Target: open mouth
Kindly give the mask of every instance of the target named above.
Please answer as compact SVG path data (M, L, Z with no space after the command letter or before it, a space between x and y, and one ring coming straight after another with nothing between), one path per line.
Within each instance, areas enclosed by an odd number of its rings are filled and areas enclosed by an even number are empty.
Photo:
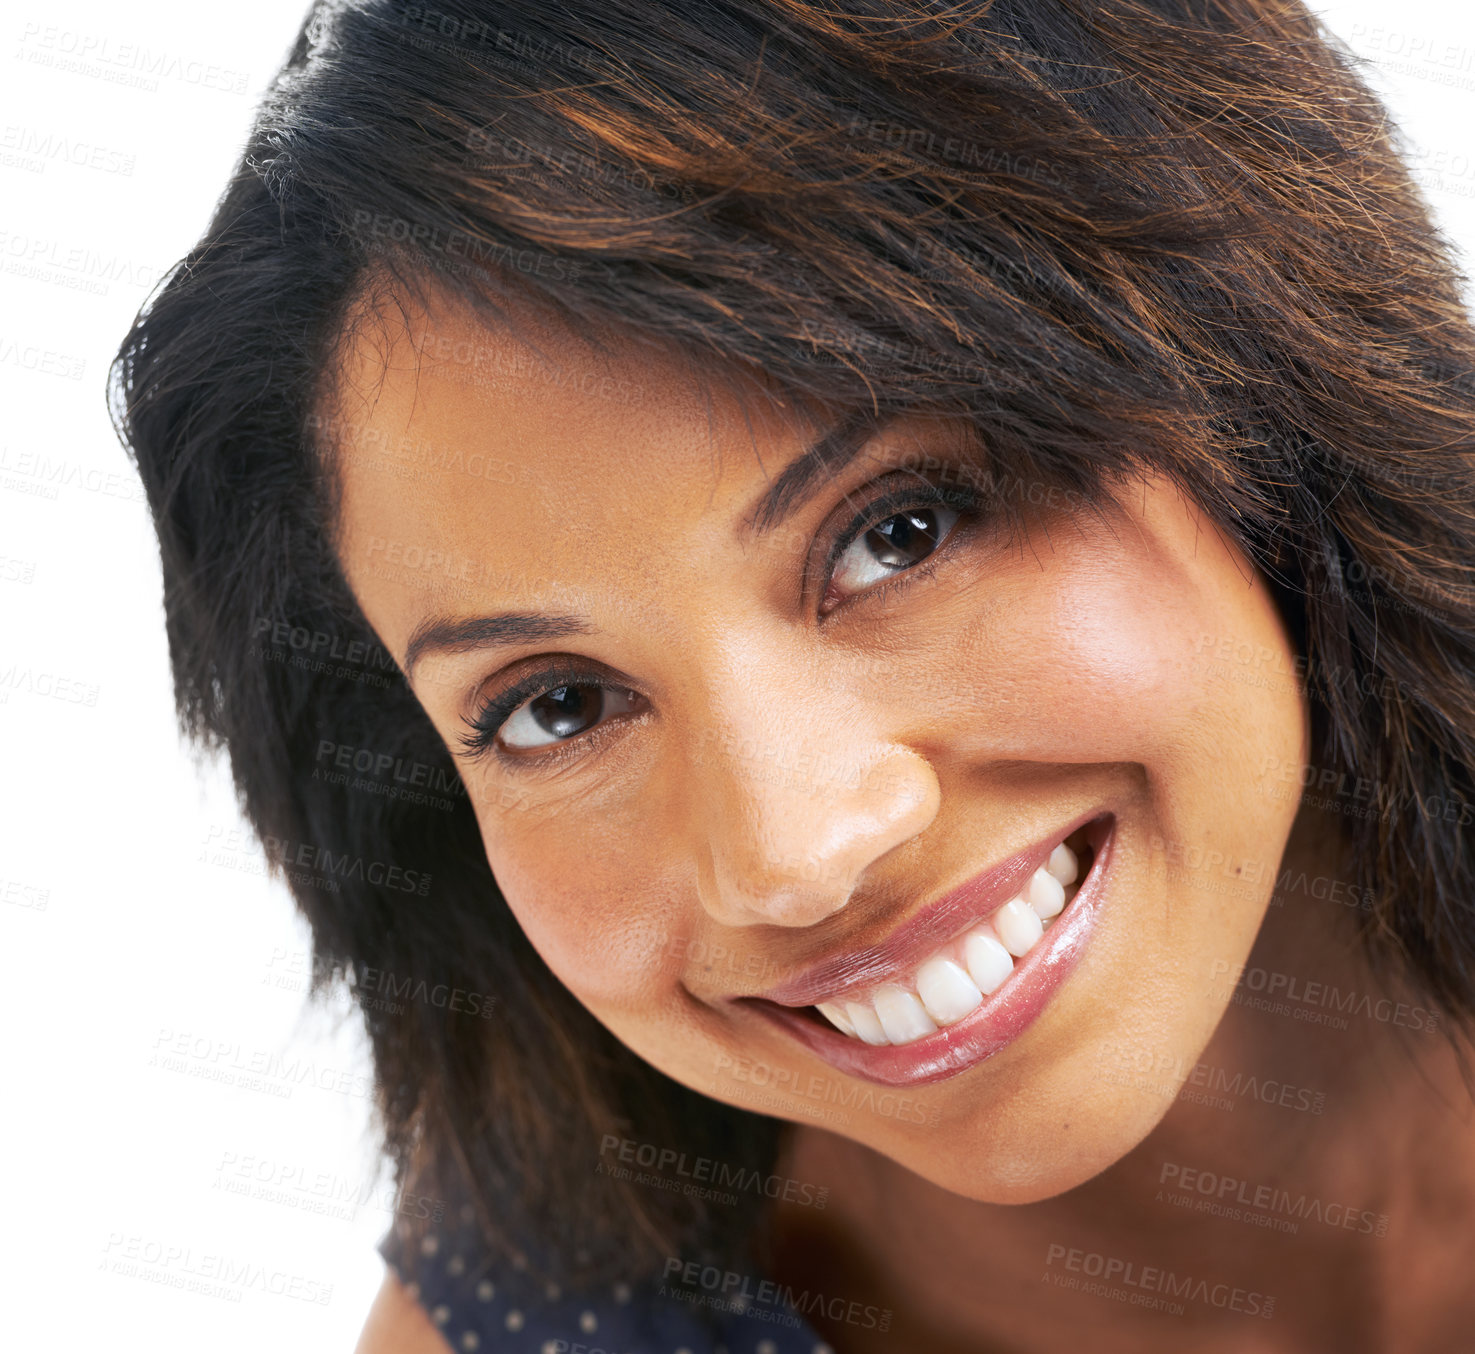
M992 914L942 946L905 976L801 1009L799 1014L823 1021L849 1037L874 1046L910 1044L971 1015L1013 976L1015 968L1036 949L1073 901L1093 865L1095 854L1088 826L1074 831L1053 848L1047 862L1037 868L1017 894Z
M1045 841L985 873L912 920L888 943L831 961L763 996L739 1000L839 1069L883 1084L923 1084L953 1075L1002 1049L1027 1029L1080 958L1099 913L1115 837L1115 815L1099 811L1084 822L1079 819L1053 842Z

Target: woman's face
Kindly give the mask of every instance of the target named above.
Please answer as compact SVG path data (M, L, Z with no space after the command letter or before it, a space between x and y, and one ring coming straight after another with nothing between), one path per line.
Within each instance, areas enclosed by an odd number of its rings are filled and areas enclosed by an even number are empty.
M1173 868L1181 858L1275 863L1290 833L1296 802L1263 793L1261 774L1305 757L1305 708L1291 683L1224 682L1206 661L1226 646L1288 672L1292 654L1262 579L1168 483L1140 481L1103 520L1047 486L1001 480L994 491L1030 506L1024 537L975 493L982 482L959 424L911 417L859 434L815 476L789 474L832 428L697 382L689 366L625 346L602 356L549 322L528 347L447 304L363 330L345 355L334 413L344 489L341 548L349 583L452 753L473 797L493 873L532 944L568 989L628 1047L681 1083L725 1102L830 1129L868 1145L948 1190L986 1202L1032 1202L1082 1183L1136 1146L1168 1106L1098 1075L1125 1043L1186 1075L1222 1015L1230 986L1214 979L1246 959L1271 889L1253 906L1210 871Z

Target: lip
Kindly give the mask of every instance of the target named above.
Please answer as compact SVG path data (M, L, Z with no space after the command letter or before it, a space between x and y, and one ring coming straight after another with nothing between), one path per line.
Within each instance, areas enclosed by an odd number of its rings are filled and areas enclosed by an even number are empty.
M1034 1021L1080 959L1098 918L1116 837L1116 815L1098 808L969 880L923 910L879 944L827 960L758 997L737 1000L797 1039L812 1053L842 1071L882 1085L923 1085L955 1076L996 1053L1018 1038ZM986 919L1016 895L1037 867L1045 863L1054 845L1084 827L1094 854L1088 873L1064 912L998 989L964 1019L905 1045L873 1047L798 1013L820 1001L838 999L904 974L949 941Z

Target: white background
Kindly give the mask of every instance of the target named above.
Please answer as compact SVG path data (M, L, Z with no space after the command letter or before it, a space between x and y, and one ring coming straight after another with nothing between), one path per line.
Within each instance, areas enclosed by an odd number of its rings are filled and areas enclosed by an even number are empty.
M0 1344L13 1349L350 1351L383 1271L373 1247L391 1220L370 1126L365 1043L345 1011L304 1008L307 935L284 887L266 879L221 767L196 767L179 744L172 709L155 543L136 480L105 415L104 373L126 325L160 274L198 238L238 153L257 97L285 54L305 8L302 0L21 3L0 17L0 825L0 1158L10 1170L0 1260L10 1298L0 1316ZM1333 29L1373 64L1368 73L1410 138L1414 165L1437 216L1462 250L1475 238L1475 22L1467 3L1344 1L1321 9ZM178 1288L223 1258L257 1278L226 1298ZM139 87L128 43L166 60L160 74ZM275 1066L268 1090L241 1085L247 1067ZM309 1211L326 1197L335 1213Z

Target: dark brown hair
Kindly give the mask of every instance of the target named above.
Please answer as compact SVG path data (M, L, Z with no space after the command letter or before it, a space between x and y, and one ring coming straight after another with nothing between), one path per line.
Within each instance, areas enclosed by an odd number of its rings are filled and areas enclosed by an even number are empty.
M411 5L376 1L316 6L267 99L205 237L147 303L123 344L113 374L114 413L145 482L161 545L168 634L183 729L203 746L227 749L243 806L312 925L319 990L345 980L358 995L371 1038L386 1142L402 1183L432 1198L470 1187L492 1243L547 1246L540 1259L565 1275L648 1268L664 1254L738 1253L758 1214L642 1189L594 1173L602 1136L611 1132L767 1170L780 1126L685 1090L623 1049L551 976L502 903L450 755L354 603L330 546L332 451L318 401L347 318L367 288L432 279L486 308L518 288L570 317L599 317L845 409L939 409L968 418L1001 475L1066 485L1091 503L1133 468L1167 473L1266 571L1307 669L1317 767L1376 786L1382 813L1348 830L1372 956L1463 1022L1472 1014L1475 879L1470 830L1475 739L1475 344L1448 253L1398 156L1384 111L1303 5L1272 0L1029 0L904 4L886 0L565 0ZM431 769L445 803L356 792L321 776L324 746ZM382 1001L384 977L482 995L476 1015L428 1000Z

